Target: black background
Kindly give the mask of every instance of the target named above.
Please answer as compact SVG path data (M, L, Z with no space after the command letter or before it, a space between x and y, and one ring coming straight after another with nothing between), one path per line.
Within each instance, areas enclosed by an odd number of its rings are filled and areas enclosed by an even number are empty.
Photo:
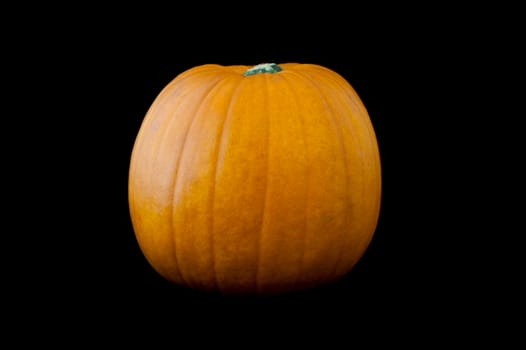
M249 330L268 335L299 328L303 337L324 327L335 334L348 334L356 325L386 337L389 330L401 327L407 332L418 332L425 339L441 339L450 334L466 334L465 323L486 315L488 308L481 309L477 298L487 285L478 280L481 274L489 272L491 263L471 247L481 236L467 202L480 200L470 169L478 160L481 149L468 135L477 135L467 81L474 76L470 49L477 50L479 39L475 31L445 32L464 20L465 12L443 17L427 10L415 15L384 17L393 9L384 7L372 10L317 9L308 14L289 14L272 7L245 8L245 15L208 18L165 9L129 12L122 10L80 11L31 34L31 41L20 41L17 45L28 50L19 62L30 72L16 91L26 91L32 85L32 103L40 107L27 138L35 144L21 163L31 162L29 177L38 174L38 184L24 188L39 200L21 203L26 208L36 208L31 220L24 218L21 226L32 227L30 252L17 253L21 273L13 273L25 285L23 305L43 323L53 314L65 323L88 319L111 330L115 324L185 326L189 329L223 328L234 333ZM309 291L274 297L229 297L205 294L170 284L155 273L141 254L132 229L128 210L127 187L129 162L134 140L146 111L162 88L182 71L204 63L255 65L264 62L318 63L339 73L351 83L367 107L378 139L382 164L383 189L380 219L371 245L355 268L341 281ZM437 327L437 319L445 321Z
M434 150L425 150L432 132L430 120L439 116L425 107L429 99L421 80L439 78L424 68L417 74L408 60L426 59L424 51L417 57L406 57L403 45L385 46L392 38L382 33L370 44L356 40L344 51L341 42L332 43L317 37L296 41L275 34L252 41L228 36L213 40L201 37L185 42L151 44L147 41L131 42L119 48L109 48L110 57L103 57L102 75L94 75L101 80L89 100L102 101L103 110L98 107L80 128L88 127L94 134L86 149L88 158L83 170L88 172L93 185L87 185L85 194L93 205L86 214L94 226L89 233L82 251L86 260L81 262L82 283L91 285L103 300L119 303L121 298L129 296L138 307L165 313L167 308L175 310L201 308L226 310L252 308L261 312L270 308L333 309L343 313L369 310L379 312L386 308L400 313L409 306L436 311L438 302L428 294L431 289L449 287L443 284L439 263L431 255L437 253L435 245L441 244L440 223L428 224L433 218L428 204L429 197L440 195L436 182L431 189L424 179L439 169L430 169L427 159ZM130 155L134 140L147 109L160 90L176 75L195 65L207 63L253 65L262 62L300 62L321 64L343 75L358 91L368 109L378 137L382 159L384 184L381 215L375 238L363 259L347 277L334 285L305 293L273 298L257 298L246 300L204 295L168 284L149 267L139 250L131 228L127 204L127 178Z

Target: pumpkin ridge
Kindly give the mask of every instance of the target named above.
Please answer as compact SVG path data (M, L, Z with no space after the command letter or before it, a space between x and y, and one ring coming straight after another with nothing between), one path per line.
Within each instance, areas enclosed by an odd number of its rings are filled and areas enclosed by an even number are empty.
M319 78L323 80L329 84L338 88L339 94L337 99L335 98L341 106L349 111L349 116L355 123L351 122L349 129L355 139L356 137L356 132L354 123L367 130L368 135L365 139L365 144L368 149L374 153L377 153L376 137L371 123L368 119L368 114L361 101L353 88L349 89L350 85L339 77L327 76L320 74ZM369 168L362 156L361 161L361 168L362 178L366 180L366 169ZM376 175L381 176L379 168L379 162L375 160L376 161L372 161ZM376 204L374 209L377 215L373 220L377 221L379 213L380 202L378 201ZM366 183L364 183L361 189L362 197L363 197L365 193ZM368 245L373 236L369 236L369 242L364 243ZM381 193L381 187L378 192Z
M151 148L156 150L153 156L152 164L155 164L159 155L159 150L175 118L171 117L176 113L176 109L163 116L159 115L158 111L169 101L178 94L178 90L173 88L173 85L178 84L186 80L191 75L189 75L174 83L175 79L167 86L161 90L154 103L150 106L138 132L133 150L132 159L135 159L135 152L142 152L147 128L143 127L144 126L149 125L158 119L168 120L168 124L166 128L163 128L157 136L157 142L152 142L152 146ZM137 211L136 207L135 192L135 186L129 186L130 190L129 192L131 207L132 205L131 213L133 218ZM136 178L137 162L132 162L130 169L130 183L134 183ZM137 235L137 241L141 247L144 242L141 235ZM150 183L152 180L153 172L153 168L151 168L148 176ZM175 274L181 278L178 267L176 264ZM172 107L180 105L178 103L174 103Z
M133 146L131 159L135 159L134 154L140 150L141 150L145 139L143 136L146 129L141 126L150 123L152 118L157 115L156 111L161 107L155 102L165 99L169 100L179 92L176 90L170 91L173 80L169 85L163 88L159 93L155 100L148 109L144 118L140 126ZM128 194L130 206L131 217L134 217L137 212L135 196L135 186L128 186ZM135 183L136 177L137 162L132 162L129 171L129 183ZM137 239L140 245L140 239L138 236Z
M331 103L327 102L329 108L332 112L334 116L335 120L337 119L334 113L333 107L333 103L336 102L339 107L343 107L349 111L350 118L353 119L355 113L351 110L349 108L347 104L343 102L339 96L331 96ZM348 129L354 141L360 143L356 135L356 131L353 126L351 121L348 127ZM336 264L332 273L333 277L337 275L339 269L338 268L341 263L342 254L340 254ZM366 178L365 170L366 168L365 163L362 156L360 159L361 166L360 167L362 178ZM360 186L361 193L360 197L364 197L365 191L365 185ZM347 173L349 173L349 169L347 159L348 157L345 151L346 167ZM339 122L339 132L341 133L343 128L340 126L343 124L348 124L344 122ZM321 74L318 78L326 81L330 80ZM348 182L349 175L347 174L347 193L349 193L349 180ZM329 98L325 93L324 96L327 100ZM350 208L352 211L352 206L349 204ZM342 250L344 245L342 243ZM343 89L346 87L342 87ZM343 253L343 251L340 252Z
M215 160L213 174L212 178L214 182L211 184L210 201L210 239L210 243L212 258L212 272L214 283L218 291L222 292L222 289L217 278L216 255L216 249L214 229L214 218L215 196L220 158L224 147L223 139L225 132L225 128L232 116L233 105L243 84L243 80L241 80L230 96L230 100L221 126L220 127L221 130L217 139L215 148L216 152L214 156Z
M157 137L158 142L156 143L156 147L151 146L154 150L152 158L152 164L158 163L159 156L161 147L163 144L172 125L176 120L174 116L177 112L177 108L173 108L168 115L165 116L165 118L168 122L167 126L161 130ZM175 263L176 262L174 271L177 276L182 280L184 280L180 271L179 266L177 262L177 258L174 258ZM159 103L161 102L168 103L163 101L161 101L165 98L161 94L157 100L159 102L154 106L159 109L163 105ZM173 91L168 94L169 90L164 88L164 92L168 93L167 97L174 97L177 93L177 89L173 89ZM154 167L151 167L149 175L149 182L151 183L153 179ZM157 113L152 110L152 116L154 117L161 118ZM174 257L175 257L175 245L172 245ZM153 117L152 120L144 121L148 123L148 124L153 122ZM175 106L179 105L176 100ZM170 101L171 99L166 100ZM173 228L171 231L173 232Z
M185 278L180 268L180 264L177 253L176 234L174 226L174 213L176 208L175 201L177 198L175 194L179 180L180 174L180 165L184 154L186 142L187 140L193 125L198 118L204 106L205 102L212 92L224 79L218 78L208 89L203 95L201 99L202 100L191 120L188 124L188 126L185 132L182 146L178 156L173 183L171 187L172 191L171 199L172 207L170 215L170 224L171 226L174 258L182 280L186 285L192 286L192 283L189 282L187 278Z
M305 189L306 193L305 198L305 203L304 228L300 246L301 252L301 256L297 275L292 287L293 291L297 286L299 282L302 278L304 261L305 257L305 249L306 241L308 236L309 199L310 186L309 185L310 173L310 169L308 165L306 167L306 184ZM305 128L305 120L304 111L300 108L301 104L297 95L297 94L288 78L287 74L280 75L288 86L292 96L294 97L295 106L297 107L300 117L302 124L302 132L304 140L305 149L305 153L306 159L309 159L309 153L308 140Z
M265 218L266 208L268 203L269 171L270 149L270 134L271 130L270 123L270 114L268 108L268 104L264 104L267 109L267 140L266 138L267 144L266 143L267 152L265 173L265 193L263 197L264 202L262 206L261 217L261 225L259 233L257 248L256 261L255 286L257 293L262 293L259 280L260 273L261 255L262 244L263 240L263 235L265 224ZM264 74L265 88L261 90L265 91L265 99L268 100L268 75Z
M344 95L349 99L350 104L341 103L348 109L351 111L351 115L354 116L358 123L368 130L368 143L371 149L376 151L378 157L380 157L376 135L367 110L361 99L354 88L348 84L342 77L325 77L325 80L330 82L338 87L343 87ZM377 175L381 178L381 163L379 158L374 161L374 166ZM376 210L379 216L380 202L378 202ZM379 186L378 190L381 195L381 181L377 182Z
M301 76L311 84L318 93L320 97L327 109L329 118L338 137L338 142L345 173L345 192L346 196L345 205L346 211L351 211L352 209L348 199L349 195L349 169L347 152L346 152L341 129L340 124L337 120L334 110L326 94L311 77L300 71L295 72ZM332 278L335 270L340 263L343 253L344 244L340 244L338 251L336 254L336 258L333 271L329 276ZM345 227L347 228L351 227L349 220L349 215L345 215ZM341 238L342 243L345 240L346 236L345 232L341 232Z

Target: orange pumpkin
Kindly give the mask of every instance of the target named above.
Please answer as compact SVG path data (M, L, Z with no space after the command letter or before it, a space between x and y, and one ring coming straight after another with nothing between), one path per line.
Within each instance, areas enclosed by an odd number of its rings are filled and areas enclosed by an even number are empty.
M132 151L129 174L129 205L131 219L138 243L146 259L159 274L171 282L197 289L232 294L259 294L280 293L314 287L336 280L347 274L363 255L373 237L379 215L381 192L380 158L376 137L367 111L356 92L342 76L327 68L312 64L285 63L280 65L262 64L252 67L208 64L192 68L175 77L156 97L143 120Z

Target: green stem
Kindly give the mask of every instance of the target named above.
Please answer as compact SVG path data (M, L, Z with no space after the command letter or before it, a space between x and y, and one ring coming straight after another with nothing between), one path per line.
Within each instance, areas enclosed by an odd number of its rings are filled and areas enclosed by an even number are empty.
M251 68L250 68L243 73L243 76L248 76L263 73L276 73L282 70L282 68L278 65L274 63L262 63L264 64L259 64Z

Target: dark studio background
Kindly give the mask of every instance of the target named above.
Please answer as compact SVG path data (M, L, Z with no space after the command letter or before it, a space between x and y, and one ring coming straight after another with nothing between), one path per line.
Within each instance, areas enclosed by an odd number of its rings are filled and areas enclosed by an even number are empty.
M348 309L400 309L404 303L414 303L413 296L418 295L422 308L436 308L436 300L426 300L428 291L440 276L429 255L435 253L432 243L440 223L429 225L429 209L425 197L437 195L437 188L429 189L423 179L431 172L422 153L432 132L422 118L435 118L434 111L425 110L426 100L430 98L422 87L421 80L438 78L424 68L418 73L409 70L413 61L426 60L425 51L417 57L406 57L404 43L391 45L399 39L384 32L374 35L366 31L367 39L353 39L350 47L326 39L330 33L295 40L290 37L301 33L273 33L270 37L249 42L244 38L226 34L209 38L198 36L190 40L170 43L136 37L128 42L108 45L108 52L101 56L94 76L100 80L89 98L98 109L79 126L93 132L92 144L88 147L86 170L96 186L87 186L85 194L93 205L88 217L96 216L86 246L81 249L90 258L81 262L81 267L88 275L81 279L101 297L119 304L124 296L132 297L138 307L151 310L158 308L190 309L207 305L211 308L223 306L249 308L295 307ZM127 175L131 150L139 127L148 107L163 87L179 73L193 66L206 63L254 65L261 62L305 62L321 64L340 73L355 87L368 109L379 141L383 167L383 196L381 217L375 237L367 253L349 276L335 285L292 296L243 301L199 294L168 284L150 268L138 249L131 227L127 204Z
M274 328L338 324L343 330L356 323L370 329L393 329L404 325L423 334L462 333L464 321L482 313L472 297L478 290L470 286L483 268L466 259L466 243L472 241L474 233L464 205L473 188L467 168L472 164L473 142L459 150L457 144L470 121L458 89L464 83L453 72L471 75L469 58L458 53L473 43L464 32L456 42L442 32L443 24L425 10L418 16L379 18L393 9L383 8L361 11L331 10L290 17L277 11L271 16L236 16L231 20L217 18L206 24L199 17L184 25L181 13L164 13L163 19L155 20L156 11L128 15L115 10L80 19L72 15L63 25L37 37L61 53L51 58L45 55L43 79L59 86L45 102L57 116L46 126L56 130L55 142L45 153L55 155L51 164L61 171L44 173L60 194L47 187L41 197L60 201L44 209L51 212L43 221L53 234L37 240L47 245L39 250L38 262L30 263L33 277L27 290L43 289L34 303L43 307L40 317L57 313L65 322L92 314L102 324L131 320L131 324L154 323L163 318L191 327L204 327L203 322L230 327L230 317L239 325L262 324ZM318 63L339 73L354 87L367 107L379 142L383 181L382 206L377 230L369 248L351 273L336 283L305 292L266 298L239 298L204 294L167 283L147 264L135 240L128 211L127 184L131 149L146 111L162 88L182 71L204 63L255 65L264 62ZM455 115L455 128L444 122L445 116ZM431 325L438 316L446 322L437 328ZM450 26L460 21L461 17L447 19ZM73 27L73 37L64 34Z

